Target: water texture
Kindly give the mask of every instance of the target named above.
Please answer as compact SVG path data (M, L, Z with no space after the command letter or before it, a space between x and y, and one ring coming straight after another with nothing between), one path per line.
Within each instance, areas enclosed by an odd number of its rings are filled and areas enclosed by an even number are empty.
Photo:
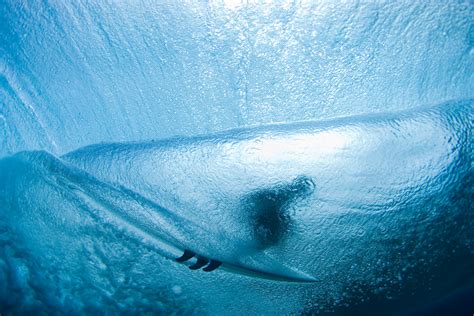
M58 155L86 145L107 141L141 140L179 135L193 135L237 127L266 123L321 119L376 112L387 112L442 103L452 99L474 98L473 61L473 5L467 1L414 2L372 1L336 3L331 1L285 2L270 4L241 4L237 1L226 1L222 4L210 3L143 2L135 1L112 3L101 1L33 1L29 2L2 0L0 8L0 79L2 106L0 114L1 155L27 149L45 149Z
M181 3L172 2L36 1L27 2L3 0L0 4L0 314L139 314L245 314L417 315L438 310L473 313L468 303L474 287L472 122L474 113L473 6L471 2L315 2L242 3L238 1Z

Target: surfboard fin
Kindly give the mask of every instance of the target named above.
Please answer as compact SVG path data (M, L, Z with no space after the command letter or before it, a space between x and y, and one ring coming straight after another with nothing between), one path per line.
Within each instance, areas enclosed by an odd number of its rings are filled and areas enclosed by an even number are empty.
M238 259L236 262L224 262L213 259L209 259L190 250L184 250L183 255L175 260L180 263L187 265L190 270L197 270L201 269L206 272L211 272L221 267L223 269L233 273L255 277L279 281L294 282L316 282L317 279L303 272L288 267L284 265L264 254L260 254L253 256L249 256Z

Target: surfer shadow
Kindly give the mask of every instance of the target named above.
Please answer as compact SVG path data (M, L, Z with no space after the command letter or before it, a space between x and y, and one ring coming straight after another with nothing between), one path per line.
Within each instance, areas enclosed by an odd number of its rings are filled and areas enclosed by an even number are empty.
M292 224L292 211L297 203L310 196L315 190L316 186L314 180L307 176L301 175L288 182L280 182L272 186L252 191L242 198L242 204L251 224L257 248L261 250L276 245L284 239L290 232Z
M174 259L178 262L187 265L189 269L194 270L201 269L206 272L211 272L222 266L242 274L255 276L275 280L282 280L294 282L315 282L314 278L289 268L265 257L259 256L256 261L252 256L265 249L279 244L291 231L293 212L298 206L298 202L307 198L316 190L314 180L306 176L299 176L288 182L279 182L274 185L254 190L244 195L240 201L250 226L252 244L246 255L244 249L240 249L237 257L230 261L222 261L218 258L211 258L186 248L181 257ZM244 259L250 257L250 261Z

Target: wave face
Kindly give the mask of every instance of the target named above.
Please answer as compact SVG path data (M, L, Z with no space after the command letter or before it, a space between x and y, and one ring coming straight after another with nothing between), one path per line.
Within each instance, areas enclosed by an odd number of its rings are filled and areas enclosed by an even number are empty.
M233 130L213 135L138 143L114 143L89 146L59 157L43 152L23 152L0 160L0 243L0 304L5 312L24 313L34 311L80 313L96 313L106 308L112 312L195 313L239 314L244 308L252 313L312 313L334 311L345 313L375 311L374 302L383 302L382 311L393 310L429 301L472 284L470 269L474 261L472 197L472 135L473 101L465 101L397 114L360 116L321 122L309 122ZM208 272L189 269L175 261L188 248L200 256L221 261L224 268ZM315 283L290 283L268 275L314 277ZM284 297L281 303L272 302L271 297Z
M381 113L437 104L450 100L474 98L472 4L467 1L422 1L393 3L389 1L343 2L319 1L249 4L226 0L221 3L180 3L176 1L112 3L96 0L80 0L69 3L56 1L22 4L15 0L3 0L0 12L0 101L0 155L12 154L20 150L43 149L58 155L93 143L153 139L182 135L190 136L250 125L324 119L368 113Z
M473 4L468 1L282 1L255 3L234 0L212 1L32 1L1 0L0 9L0 314L100 314L106 310L113 314L243 314L304 314L383 315L395 312L421 313L428 303L427 315L447 304L450 315L459 297L473 297L472 126L472 101L474 97L474 42L472 20ZM472 314L473 305L464 314Z

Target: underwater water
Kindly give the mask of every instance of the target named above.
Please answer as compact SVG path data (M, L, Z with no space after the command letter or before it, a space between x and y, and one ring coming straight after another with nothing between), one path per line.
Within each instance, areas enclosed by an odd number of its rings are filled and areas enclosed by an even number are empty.
M0 1L0 314L174 314L429 315L433 313L471 315L474 311L474 239L472 122L474 111L474 5L468 1L363 2L293 1L251 3L229 0L221 2L129 1Z

